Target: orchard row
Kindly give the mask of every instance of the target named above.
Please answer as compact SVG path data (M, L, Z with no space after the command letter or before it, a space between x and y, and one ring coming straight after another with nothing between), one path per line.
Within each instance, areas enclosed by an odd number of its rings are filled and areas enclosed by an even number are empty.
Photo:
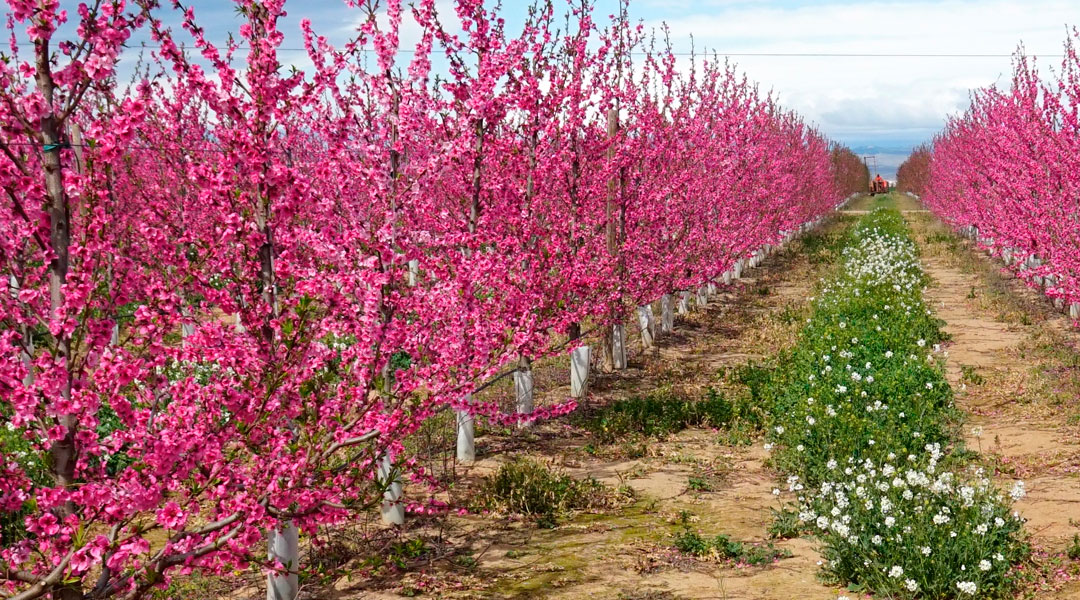
M1080 116L1076 110L1080 99L1080 82L1077 78L1080 61L1072 37L1066 43L1060 73L1054 81L1041 82L1034 59L1021 53L1016 56L1012 84L1008 90L992 87L976 91L968 112L951 120L945 130L928 146L918 149L898 171L900 189L918 194L932 211L1014 269L1029 284L1040 288L1074 319L1080 319L1080 172Z
M640 306L718 282L760 249L780 242L866 185L865 168L716 58L684 60L622 13L600 23L588 2L536 5L519 31L510 32L499 10L479 0L456 0L452 14L438 14L435 0L342 3L356 27L354 39L337 47L302 20L305 70L282 59L284 0L237 0L239 35L220 44L208 39L193 10L158 6L157 0L102 0L68 15L55 1L7 0L14 41L0 65L0 390L0 450L0 586L21 598L139 597L181 572L224 573L250 565L283 568L265 559L265 535L294 572L296 532L336 524L380 504L407 476L419 485L433 480L410 459L402 442L443 409L504 423L534 421L570 412L574 400L508 411L473 394L508 366L527 374L530 360L573 351L595 330L606 367L618 366L619 326ZM130 86L115 72L126 42L147 34L153 42ZM59 38L76 27L74 42Z

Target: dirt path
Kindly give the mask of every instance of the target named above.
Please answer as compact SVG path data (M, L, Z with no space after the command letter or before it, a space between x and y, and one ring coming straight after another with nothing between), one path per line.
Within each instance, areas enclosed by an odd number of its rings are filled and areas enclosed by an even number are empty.
M1049 303L967 242L956 237L931 215L905 214L923 251L924 268L934 281L925 296L945 325L952 341L946 345L948 378L956 391L956 402L970 417L963 430L967 446L980 452L1004 485L1023 479L1029 494L1017 504L1036 545L1050 554L1061 553L1080 530L1080 441L1077 424L1080 413L1080 353L1077 348L1078 336L1068 320L1053 310ZM1080 585L1067 584L1053 596L1041 593L1039 597L1080 598Z
M684 514L689 515L690 527L707 537L722 533L742 541L762 541L770 520L769 508L776 505L771 494L776 476L762 465L764 452L757 448L736 448L718 444L713 433L701 430L688 431L656 446L656 455L644 459L603 464L586 464L571 470L579 475L590 474L614 486L624 482L635 490L639 499L632 507L614 516L586 516L552 531L531 531L523 539L493 545L480 566L500 581L480 597L507 598L713 599L736 599L835 598L836 593L815 582L817 556L807 540L791 540L777 544L792 551L793 556L771 566L739 569L687 559L671 549L671 538ZM714 491L688 492L687 479L704 468L719 473ZM487 538L502 537L488 531Z

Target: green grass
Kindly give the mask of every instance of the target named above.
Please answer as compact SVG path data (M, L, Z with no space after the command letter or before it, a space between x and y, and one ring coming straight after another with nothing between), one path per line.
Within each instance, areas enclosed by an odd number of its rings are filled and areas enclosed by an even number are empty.
M693 426L723 427L732 421L736 410L731 401L715 390L710 389L702 399L694 399L679 395L667 388L647 395L618 400L591 413L578 418L578 423L590 432L599 443L625 442L630 435L661 437L673 434Z
M915 210L923 208L919 202L903 194L894 191L886 194L881 194L873 196L865 195L855 199L844 208L850 210L862 210L871 211L876 209L897 210Z

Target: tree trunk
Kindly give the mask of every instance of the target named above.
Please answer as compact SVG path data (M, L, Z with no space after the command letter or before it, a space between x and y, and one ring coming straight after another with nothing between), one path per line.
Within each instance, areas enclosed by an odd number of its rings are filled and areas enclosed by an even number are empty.
M605 208L605 232L608 255L614 259L618 257L618 245L616 211L616 201L620 183L619 178L613 177L608 181ZM605 371L609 371L625 368L625 349L616 350L616 345L623 342L615 339L615 333L622 326L615 326L608 329L603 338L603 346L602 350ZM619 130L619 112L617 107L611 107L607 115L607 133L610 146L607 151L607 157L610 163L616 156L615 140ZM620 351L622 355L621 368L619 357ZM619 316L612 314L613 320Z
M401 482L394 468L389 455L383 454L379 461L378 468L378 476L380 484L386 487L381 508L382 519L384 523L391 525L404 525L404 506L401 501L403 490Z
M628 365L625 338L625 327L621 324L615 324L611 329L613 366L615 370L625 370Z
M48 112L41 120L42 159L50 223L50 244L53 257L49 265L50 309L53 317L64 309L63 288L69 268L70 224L70 208L65 191L61 159L62 141L60 134L61 124L53 111L55 86L52 74L48 40L40 40L35 43L37 89L41 93ZM75 443L78 421L74 415L63 414L58 417L57 422L64 430L64 436L50 446L50 467L54 481L60 487L70 487L76 484L75 469L78 458ZM71 398L73 375L70 370L72 359L71 339L62 332L55 341L65 378L60 385L60 394L66 404ZM57 590L56 597L62 600L74 600L84 597L77 584L68 584ZM74 504L68 501L56 511L61 520L75 512Z
M475 448L475 417L467 410L457 410L456 415L457 438L456 451L456 455L458 462L465 464L470 464L474 462L476 457ZM471 404L471 394L469 400Z
M276 529L270 532L268 538L268 558L272 561L279 561L286 569L287 573L273 572L268 576L267 587L267 600L295 600L299 592L298 577L298 549L299 531L291 521L283 524L281 529Z
M674 317L673 306L673 296L670 294L664 294L661 299L661 332L665 334L669 334L673 332Z
M646 350L653 348L655 344L652 322L653 320L651 305L644 305L637 308L639 328L643 347Z

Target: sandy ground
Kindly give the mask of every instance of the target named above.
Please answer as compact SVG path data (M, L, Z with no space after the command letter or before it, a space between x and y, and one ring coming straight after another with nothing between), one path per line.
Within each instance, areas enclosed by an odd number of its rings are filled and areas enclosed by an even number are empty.
M1076 422L1080 411L1080 356L1077 331L1066 317L1054 311L1048 301L965 241L946 233L945 227L928 215L908 214L907 218L923 250L924 268L934 281L925 294L952 339L948 345L947 376L955 391L958 406L970 416L963 429L967 446L981 453L985 464L995 470L1002 487L1010 487L1015 480L1023 480L1029 493L1017 506L1036 545L1048 553L1062 553L1080 529L1080 481L1080 439ZM1056 593L1037 593L1035 597L1080 598L1080 587L1070 583Z

